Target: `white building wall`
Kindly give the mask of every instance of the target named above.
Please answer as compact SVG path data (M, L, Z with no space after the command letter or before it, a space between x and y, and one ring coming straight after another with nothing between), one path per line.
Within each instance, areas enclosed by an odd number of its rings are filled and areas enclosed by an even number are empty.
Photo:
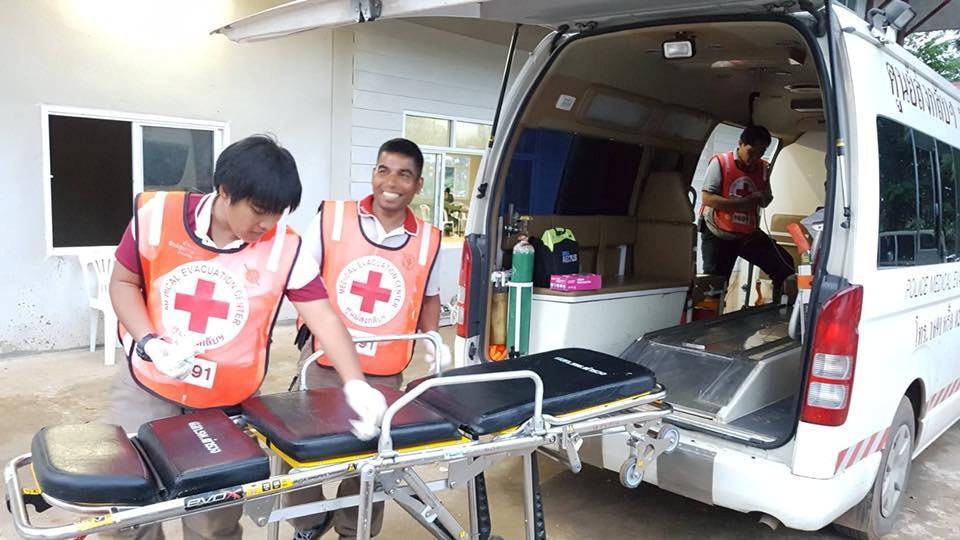
M354 197L361 197L369 193L371 167L376 163L376 151L381 143L391 138L403 136L403 112L416 112L492 121L505 59L505 47L400 20L357 26L353 31L353 68L350 193Z
M243 45L207 33L226 22L277 4L267 0L167 0L163 2L36 0L4 3L0 47L5 52L0 69L0 181L4 190L0 202L0 227L5 233L0 271L0 353L72 348L86 344L88 319L79 267L74 257L45 257L40 104L47 104L193 118L228 122L232 141L257 132L272 132L296 157L304 184L303 206L294 215L294 225L306 225L320 200L330 196L331 143L332 33L317 30L275 41Z
M493 118L508 44L500 45L404 21L383 21L338 31L337 43L349 48L351 60L350 119L342 123L350 126L350 170L341 169L347 180L341 183L335 174L332 191L339 196L357 199L369 194L372 168L376 161L378 147L388 139L403 136L403 114L409 112L449 116L490 122ZM441 281L441 301L447 304L456 294L461 246L457 244L444 244L437 266ZM529 53L519 50L512 71L516 74Z

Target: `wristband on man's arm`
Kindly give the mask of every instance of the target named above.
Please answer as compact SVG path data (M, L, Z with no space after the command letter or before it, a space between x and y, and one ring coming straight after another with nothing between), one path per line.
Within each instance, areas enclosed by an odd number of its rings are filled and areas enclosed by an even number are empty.
M157 339L160 337L154 333L148 333L141 338L136 344L135 349L136 354L142 359L146 361L152 362L152 360L149 356L144 349L146 344L153 339Z

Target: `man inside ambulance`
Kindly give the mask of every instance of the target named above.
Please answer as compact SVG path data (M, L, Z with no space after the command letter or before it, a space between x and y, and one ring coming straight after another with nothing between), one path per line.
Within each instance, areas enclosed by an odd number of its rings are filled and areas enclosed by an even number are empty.
M119 320L130 369L123 369L114 383L107 420L131 432L150 420L182 414L193 409L221 408L229 411L257 392L266 374L271 333L283 296L289 299L323 347L342 382L346 400L356 416L351 422L355 435L366 440L376 436L386 406L384 396L365 381L350 337L328 298L318 266L311 254L300 249L300 237L280 219L300 203L301 185L294 157L271 138L256 135L231 144L218 156L213 179L214 193L144 192L137 197L134 216L116 251L117 263L110 282L110 296ZM183 518L183 536L187 539L241 539L241 505ZM142 527L130 534L138 538L163 539L159 524Z
M765 127L751 124L742 131L736 150L712 156L706 170L702 190L702 204L699 228L704 273L730 278L735 261L740 257L760 267L772 280L775 301L779 300L784 280L795 272L791 256L759 228L759 216L761 209L767 207L773 200L769 179L769 165L762 157L771 143L771 135Z

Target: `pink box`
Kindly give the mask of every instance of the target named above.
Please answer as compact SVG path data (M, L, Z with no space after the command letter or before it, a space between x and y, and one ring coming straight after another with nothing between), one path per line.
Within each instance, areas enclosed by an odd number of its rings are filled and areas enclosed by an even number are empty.
M595 290L601 288L601 275L593 273L586 274L567 274L559 275L555 274L550 276L550 289L560 291L572 291Z

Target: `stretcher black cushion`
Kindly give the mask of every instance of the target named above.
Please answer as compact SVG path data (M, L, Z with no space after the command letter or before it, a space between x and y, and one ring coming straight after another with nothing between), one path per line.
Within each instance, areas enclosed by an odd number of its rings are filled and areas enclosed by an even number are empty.
M544 387L543 412L556 415L600 405L649 391L656 385L654 373L642 366L607 354L581 349L570 348L532 355L520 358L465 367L446 371L443 376L467 375L530 369L541 377ZM534 386L529 379L512 380L448 386L429 389L417 399L458 424L467 432L478 435L493 433L521 424L534 414ZM410 382L407 390L414 387L430 377Z
M75 504L137 506L148 504L156 501L158 497L158 488L153 476L134 445L120 426L92 423L42 428L33 438L31 448L33 469L42 492L57 499Z
M172 499L265 479L270 476L269 460L257 442L238 427L222 411L213 409L151 421L141 426L138 432L139 441L165 488L165 498Z
M341 388L325 388L311 390L260 396L243 402L243 413L247 420L280 451L299 462L311 462L376 451L378 440L361 441L351 434L349 420L357 416L347 404ZM455 425L421 405L413 402L399 411L392 422L391 432L395 449L437 442L456 440L461 436ZM388 387L376 386L384 395L389 405L403 394Z

